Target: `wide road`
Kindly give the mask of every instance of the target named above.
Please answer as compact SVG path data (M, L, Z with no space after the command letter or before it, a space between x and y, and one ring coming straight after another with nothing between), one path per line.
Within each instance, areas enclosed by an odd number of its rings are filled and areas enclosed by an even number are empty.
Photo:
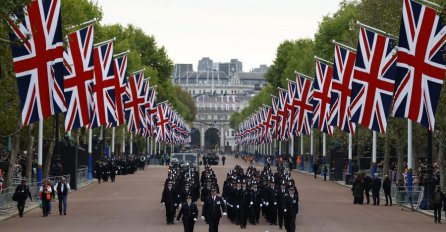
M72 231L103 232L126 232L151 231L178 232L183 230L182 224L166 225L164 208L160 203L162 188L167 172L167 167L157 166L150 166L143 171L138 171L135 175L117 176L117 183L95 183L69 195L68 216L59 216L56 204L53 204L53 214L44 218L40 209L35 209L26 213L23 218L16 216L0 222L0 231L4 232L15 231L59 231L68 232ZM434 224L432 218L416 212L401 211L400 207L394 206L390 207L367 205L353 205L351 193L349 189L334 183L326 182L319 179L315 180L310 176L305 174L293 173L300 195L300 209L297 221L297 231L378 231L383 232L388 231L397 232L446 231L446 224ZM214 166L221 189L224 179L229 169L238 163L246 169L247 164L228 156L226 166ZM262 217L259 225L252 226L248 223L246 231L286 231L279 230L278 226L269 226ZM226 218L222 218L219 228L221 232L242 230L237 226L230 223ZM208 227L200 218L195 227L195 231L208 231ZM201 205L198 206L201 214Z

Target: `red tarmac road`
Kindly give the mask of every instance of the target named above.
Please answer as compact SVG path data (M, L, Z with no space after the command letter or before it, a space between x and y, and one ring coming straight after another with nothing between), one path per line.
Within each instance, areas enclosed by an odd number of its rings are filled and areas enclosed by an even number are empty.
M48 217L42 218L42 212L38 208L26 213L23 218L16 216L0 222L0 232L42 231L47 232L51 231L66 232L76 231L99 232L148 232L152 231L173 232L183 231L182 224L166 225L164 208L160 203L162 187L167 174L167 168L160 166L150 166L143 171L138 171L135 175L117 176L117 183L106 182L99 184L95 183L87 187L70 194L68 201L68 216L62 216L58 214L57 203L53 203L53 213ZM297 219L297 231L365 231L422 232L446 231L446 222L440 225L433 222L433 218L416 212L401 211L400 207L394 206L390 207L367 205L353 205L351 191L347 188L331 182L325 182L320 179L314 180L311 176L294 172L293 176L298 187L300 198L300 210ZM262 217L260 224L255 226L248 224L245 230L231 223L224 216L220 223L219 232L234 231L285 231L279 230L278 226L270 226ZM228 170L238 163L245 169L248 165L229 156L226 161L226 166L214 166L221 189ZM195 226L195 232L208 231L208 226L199 218ZM199 204L200 216L202 208Z

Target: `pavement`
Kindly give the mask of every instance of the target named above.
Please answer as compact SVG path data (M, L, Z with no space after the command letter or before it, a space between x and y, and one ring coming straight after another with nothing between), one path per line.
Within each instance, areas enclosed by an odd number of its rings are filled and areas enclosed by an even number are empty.
M130 231L134 232L147 231L177 232L184 230L180 222L174 225L166 225L164 208L160 203L162 188L167 172L167 166L146 166L145 171L138 171L135 175L118 176L115 183L106 182L100 184L94 183L84 188L69 194L68 203L68 213L65 217L58 214L57 205L53 205L53 213L48 217L42 217L41 208L36 208L26 212L23 219L15 215L0 222L0 231L4 232L15 231L84 231L93 232L100 231L115 232ZM367 205L353 205L351 190L336 183L319 179L315 179L310 175L293 171L293 177L299 190L300 200L300 208L297 220L297 231L390 231L394 232L427 231L445 231L446 225L442 224L434 224L432 217L422 214L405 211L401 211L401 207L391 207ZM245 168L249 165L240 159L227 156L226 165L212 166L217 176L221 189L227 172L237 164ZM259 225L249 225L242 231L285 231L279 230L278 226L270 226L262 217ZM243 230L238 226L231 224L227 218L223 217L220 222L219 230L223 232ZM195 227L195 232L208 231L208 227L200 218ZM200 216L202 207L199 203Z

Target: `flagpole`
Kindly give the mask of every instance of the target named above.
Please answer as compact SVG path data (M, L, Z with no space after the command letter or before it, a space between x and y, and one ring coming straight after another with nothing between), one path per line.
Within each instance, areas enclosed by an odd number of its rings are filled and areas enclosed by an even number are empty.
M412 191L413 179L413 168L412 143L412 122L409 118L408 120L408 159L407 157L408 163L408 167L407 180L408 190L411 191Z
M93 179L92 172L92 130L90 127L88 130L88 174L87 178L88 180L92 180Z
M122 131L122 155L125 155L125 126L123 126Z
M112 127L112 131L111 146L111 151L110 158L113 154L114 156L115 146L115 127Z
M133 132L130 131L130 139L129 154L132 155L133 153Z
M348 144L348 170L345 171L351 176L352 174L352 151L353 147L352 142L352 135L353 134L349 133Z
M95 18L91 19L93 20L86 21L86 22L75 25L70 26L65 28L66 30L70 30L76 27L80 27L82 26L91 24L96 22L98 20Z
M304 157L304 141L303 134L301 134L300 138L301 142L300 140L301 144L301 169L302 171L305 170L304 161L305 160Z
M309 165L309 169L311 174L314 170L313 169L313 160L314 162L313 152L314 138L313 129L311 129L310 134L310 150Z
M322 164L320 165L325 164L326 160L326 133L323 133L323 153Z
M373 131L373 136L372 153L372 168L371 173L373 179L375 177L376 169L377 151L377 132L375 131Z
M39 121L38 140L38 152L37 179L37 184L39 187L42 183L43 175L42 171L43 159L43 128L44 124L43 123L43 119L40 119Z
M294 156L294 137L292 134L290 144L290 157L293 158Z

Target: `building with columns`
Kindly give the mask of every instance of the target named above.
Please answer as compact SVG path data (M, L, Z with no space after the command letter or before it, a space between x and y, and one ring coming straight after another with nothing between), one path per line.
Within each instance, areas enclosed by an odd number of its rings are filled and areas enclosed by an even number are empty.
M225 70L208 69L203 71L187 71L173 76L172 81L190 93L196 102L197 112L195 120L190 127L192 128L191 135L192 139L191 146L204 149L216 148L231 151L235 150L235 130L230 128L229 121L231 114L237 111L239 112L249 104L249 100L259 92L266 83L264 76L265 72L248 72L250 73L238 72L236 68L229 73Z

